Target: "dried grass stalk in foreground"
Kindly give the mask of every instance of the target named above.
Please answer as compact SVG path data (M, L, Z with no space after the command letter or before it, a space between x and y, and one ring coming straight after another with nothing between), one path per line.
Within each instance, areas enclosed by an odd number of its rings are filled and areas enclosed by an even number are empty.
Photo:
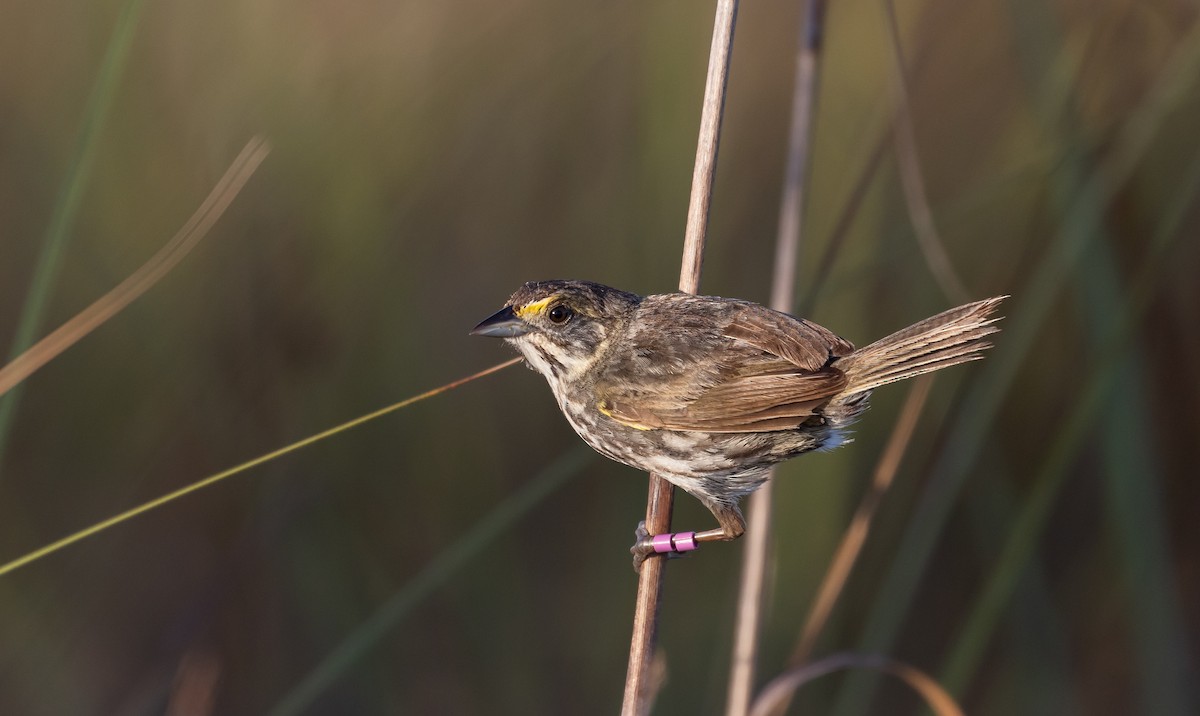
M681 292L697 293L699 289L708 216L717 156L738 0L718 0L703 105L679 285ZM640 571L628 668L622 707L622 716L643 716L656 695L649 689L651 669L665 560L660 557L646 560ZM650 475L647 505L646 529L653 534L669 532L674 490L669 483L654 475ZM652 680L661 685L662 678Z

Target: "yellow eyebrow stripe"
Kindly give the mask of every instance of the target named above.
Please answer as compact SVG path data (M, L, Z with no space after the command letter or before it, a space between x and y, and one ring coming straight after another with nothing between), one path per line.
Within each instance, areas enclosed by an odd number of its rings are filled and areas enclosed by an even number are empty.
M557 298L557 296L550 296L540 300L514 309L514 313L519 317L523 317L527 315L540 313L545 310L547 306Z

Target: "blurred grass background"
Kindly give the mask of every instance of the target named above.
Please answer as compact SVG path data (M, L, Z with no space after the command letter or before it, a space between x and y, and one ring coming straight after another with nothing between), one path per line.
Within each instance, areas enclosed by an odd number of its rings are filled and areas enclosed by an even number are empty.
M0 5L0 347L7 352L36 290L47 291L40 337L130 274L180 227L251 134L266 134L275 150L202 245L148 295L27 381L14 402L0 461L0 562L113 513L339 422L509 357L502 345L465 335L526 279L578 276L645 293L675 288L712 9L680 0L628 3L477 2L65 2ZM1005 328L987 361L942 375L822 650L877 648L948 680L971 714L1195 714L1200 634L1200 531L1195 524L1200 396L1197 7L1185 1L928 0L898 3L926 190L951 259L975 298L1011 292ZM635 583L626 550L644 507L645 479L614 462L571 457L577 442L539 376L515 368L267 465L0 579L0 714L150 714L211 700L211 714L256 714L294 702L305 678L507 497L567 464L572 476L363 649L307 705L307 713L612 713L620 701ZM707 292L766 301L800 6L772 0L741 6L703 286ZM816 266L891 114L889 35L878 2L846 2L829 11L800 297L818 281ZM850 449L793 460L779 474L776 555L762 665L764 679L782 667L833 547L863 489L905 391L880 390ZM916 247L891 150L887 151L808 315L860 345L948 306ZM670 566L661 632L670 671L656 714L715 713L722 709L739 548L718 545ZM831 676L801 693L797 712L908 713L917 701L897 686ZM675 513L681 529L709 525L705 510L683 495ZM53 274L37 268L54 235L63 241Z

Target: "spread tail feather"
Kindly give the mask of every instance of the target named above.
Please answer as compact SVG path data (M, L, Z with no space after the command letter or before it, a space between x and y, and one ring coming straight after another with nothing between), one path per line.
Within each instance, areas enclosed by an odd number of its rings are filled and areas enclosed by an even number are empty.
M1006 295L964 305L933 316L857 350L837 361L836 365L847 376L848 382L841 395L846 396L869 391L877 387L961 363L982 358L981 352L992 345L984 337L1000 330L994 323L1000 318L989 318Z

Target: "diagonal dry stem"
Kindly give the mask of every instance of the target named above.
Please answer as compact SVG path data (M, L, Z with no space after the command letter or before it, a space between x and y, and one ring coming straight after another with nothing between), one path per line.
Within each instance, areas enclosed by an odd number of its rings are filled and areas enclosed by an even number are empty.
M839 598L868 535L876 513L897 472L926 401L933 382L933 375L925 375L916 379L906 399L888 442L876 466L870 490L864 495L846 531L817 592L817 596L806 620L799 640L789 660L790 666L797 666L808 661L836 603Z
M6 360L13 360L28 349L39 331L53 291L70 238L70 230L77 217L101 142L99 138L119 89L144 5L144 0L126 0L122 5L89 95L70 162L51 211L47 228ZM20 389L6 393L0 390L0 465L2 465L21 395Z
M908 395L886 446L875 468L870 490L865 494L845 532L821 583L798 640L788 661L789 668L796 669L807 664L860 554L883 497L891 485L925 404L933 381L933 375L925 375L916 379ZM779 716L787 711L794 688L767 699L765 692L759 697L759 702L769 701L772 705L768 710L759 712Z

